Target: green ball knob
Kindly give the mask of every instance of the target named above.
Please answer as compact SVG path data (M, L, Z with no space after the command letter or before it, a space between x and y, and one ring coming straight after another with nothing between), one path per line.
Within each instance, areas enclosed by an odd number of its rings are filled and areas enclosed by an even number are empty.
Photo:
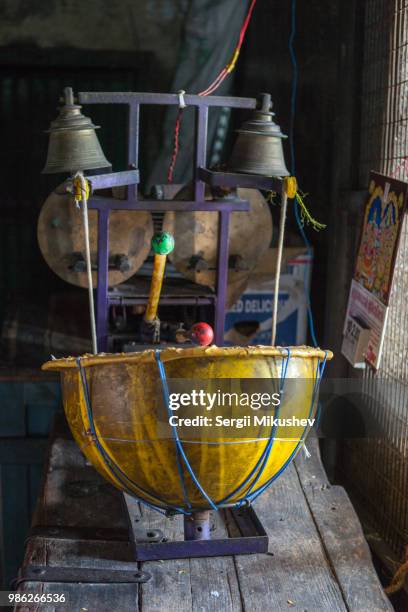
M170 233L166 232L157 233L153 236L151 244L154 254L167 255L173 251L174 247L174 237Z

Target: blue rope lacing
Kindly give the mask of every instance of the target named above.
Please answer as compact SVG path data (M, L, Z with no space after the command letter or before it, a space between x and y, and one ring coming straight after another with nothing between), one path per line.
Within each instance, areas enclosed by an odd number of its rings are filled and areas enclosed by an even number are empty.
M238 507L245 503L251 503L276 477L280 475L289 464L291 460L304 442L307 426L305 428L294 451L284 465L274 477L257 490L253 491L254 487L261 477L267 464L272 451L273 445L275 438L276 428L275 423L272 428L270 436L261 456L254 467L242 483L224 498L216 502L210 498L201 485L190 464L185 454L176 426L172 426L173 434L176 446L182 457L189 473L192 479L212 508L217 510L228 502L247 486L249 486L242 498L236 501L233 505ZM156 351L155 356L158 364L162 385L163 395L169 416L172 414L169 405L169 391L164 366L160 358L160 351ZM313 389L310 409L308 419L313 413L320 381L322 377L326 363L327 357L327 352L322 364L318 358L316 375ZM280 380L280 389L281 397L284 393L284 389L291 353L289 348L286 348L287 353L286 357L282 357L282 362ZM278 406L276 415L278 415L281 406ZM181 471L181 478L184 483L184 477Z
M273 444L275 440L276 425L274 424L271 430L270 438L262 454L255 467L250 474L244 481L243 486L249 482L256 470L259 464L261 463L261 465L258 473L250 485L243 499L238 504L240 507L244 502L248 502L249 495L257 482L262 475L267 463L272 450ZM282 358L281 374L280 379L280 396L282 397L284 393L284 387L291 353L289 348L286 348L287 354L286 359ZM282 400L277 408L275 416L279 419L279 417ZM236 495L234 491L232 495Z
M222 506L240 506L244 504L250 504L285 470L304 442L307 426L304 430L295 449L279 471L258 489L253 489L264 472L271 454L275 440L276 426L272 426L270 436L260 458L243 482L224 498L216 502L207 494L193 470L184 450L176 426L171 426L175 445L177 466L182 490L186 508L168 504L155 494L140 486L126 475L114 460L106 451L102 445L96 430L86 373L81 363L79 357L77 361L92 439L105 467L110 475L120 483L126 493L137 499L141 503L163 514L171 514L178 513L191 516L192 510L192 505L188 495L184 474L183 463L187 472L198 489L213 510L217 510ZM165 369L160 357L160 351L156 350L155 357L158 367L162 388L163 397L168 416L172 415L169 399L169 391ZM319 387L326 363L327 357L327 352L321 364L318 357L316 374L313 389L309 417L313 414ZM290 348L285 348L286 356L282 356L281 372L279 386L281 397L284 395L288 369L291 356ZM231 504L227 503L244 489L245 491L239 500ZM158 503L147 502L143 496L147 496ZM279 416L281 403L277 408L275 417Z
M186 455L179 437L176 426L171 426L177 450L183 460L187 470L200 492L214 510L218 509L217 505L212 500L202 487L191 466ZM158 365L162 386L163 397L169 416L172 414L169 404L169 393L166 376L165 369L160 357L160 350L155 350L155 357ZM183 472L180 460L178 463L179 471L183 489L185 493L185 486Z
M300 438L298 443L293 451L283 466L263 485L249 496L249 502L251 503L273 483L282 473L286 469L298 452L305 441L305 437L308 425L306 426L301 437ZM317 368L312 397L308 418L311 418L316 400L318 396L318 391L321 379L323 375L327 359L327 351L321 365L319 357L318 359Z
M77 364L80 375L87 413L89 423L93 441L107 470L113 478L119 481L125 492L135 498L141 503L166 515L169 508L172 512L187 514L185 510L177 506L172 506L166 503L154 494L143 488L132 480L124 473L113 459L109 456L100 442L95 426L92 407L87 379L85 371L81 363L81 359L77 358ZM135 494L131 487L133 487L141 493L157 501L157 505L149 502L139 495Z

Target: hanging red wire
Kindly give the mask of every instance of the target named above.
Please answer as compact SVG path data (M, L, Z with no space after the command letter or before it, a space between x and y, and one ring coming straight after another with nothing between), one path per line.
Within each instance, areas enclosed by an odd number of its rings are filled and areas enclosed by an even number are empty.
M240 32L238 42L231 60L221 71L212 83L204 90L197 95L202 96L206 96L210 95L216 91L228 75L234 70L245 38L246 32L250 22L255 5L257 0L252 0L247 14ZM180 107L177 117L174 130L173 151L171 161L169 166L167 178L169 183L172 183L178 154L180 147L180 132L183 110L184 109Z
M183 108L180 108L177 117L174 132L173 147L173 151L171 161L168 170L167 178L169 184L173 182L173 177L179 150L179 135L180 131L182 114L183 112Z
M252 13L256 3L256 0L252 0L247 14L240 32L238 42L231 60L223 70L219 74L213 82L207 88L207 89L197 94L201 96L206 96L211 94L219 87L226 77L229 74L233 71L237 62L245 36L248 27L251 19Z

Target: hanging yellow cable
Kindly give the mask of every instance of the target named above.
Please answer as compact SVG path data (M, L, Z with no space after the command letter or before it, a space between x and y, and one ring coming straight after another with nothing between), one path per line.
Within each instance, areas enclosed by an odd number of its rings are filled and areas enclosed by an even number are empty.
M313 218L306 206L304 202L304 198L305 198L307 194L304 194L298 191L296 191L295 197L300 207L301 213L301 218L302 224L306 223L311 224L313 228L317 231L321 230L326 228L326 225L319 222Z
M295 199L299 205L301 213L301 218L302 224L309 224L317 231L324 229L328 226L321 223L314 218L306 206L304 199L308 195L298 190L297 182L295 177L285 177L285 189L288 199ZM269 191L266 200L272 204L276 204L275 199L278 193L274 191Z

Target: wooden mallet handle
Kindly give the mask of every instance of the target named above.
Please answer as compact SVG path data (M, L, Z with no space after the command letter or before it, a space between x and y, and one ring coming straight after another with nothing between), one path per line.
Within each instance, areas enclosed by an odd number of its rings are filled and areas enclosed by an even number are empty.
M154 235L151 243L154 254L154 267L151 282L148 301L144 317L145 322L151 322L156 320L163 280L167 256L174 248L174 239L172 235L166 232L162 232Z

